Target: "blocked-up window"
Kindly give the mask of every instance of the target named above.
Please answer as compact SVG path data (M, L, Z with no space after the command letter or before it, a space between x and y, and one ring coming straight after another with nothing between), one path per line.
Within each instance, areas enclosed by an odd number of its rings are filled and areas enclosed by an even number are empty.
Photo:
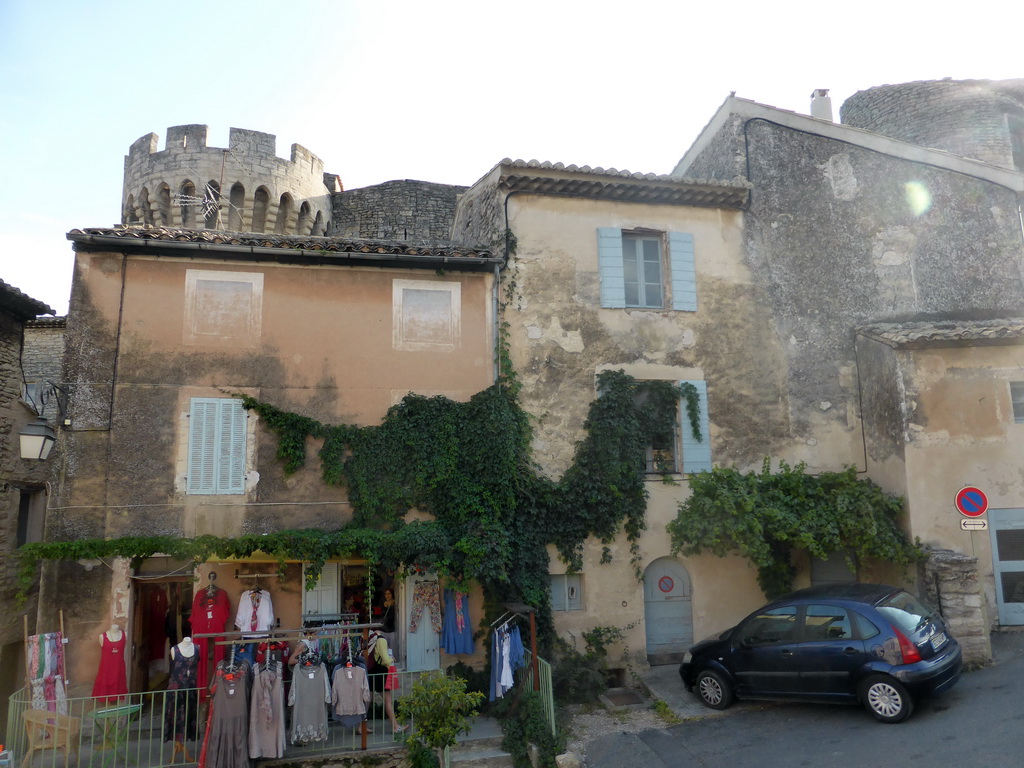
M583 610L582 583L582 574L560 574L550 576L551 606L553 611Z
M186 492L190 494L241 494L245 492L247 413L238 398L192 398L190 403L189 426L189 447Z
M186 344L223 344L246 347L254 346L261 337L263 278L263 273L236 272L188 269L186 273L186 297L184 339Z
M427 350L453 350L459 348L461 335L461 284L455 283L413 280L393 280L393 345L395 349L404 351Z

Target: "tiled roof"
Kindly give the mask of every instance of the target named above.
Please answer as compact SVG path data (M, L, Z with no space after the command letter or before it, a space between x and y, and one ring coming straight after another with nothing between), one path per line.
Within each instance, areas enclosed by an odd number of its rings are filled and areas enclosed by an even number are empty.
M1024 339L1024 318L1005 318L1003 319L920 321L901 323L880 323L858 328L858 333L891 346L912 348L935 346L960 346L1009 343Z
M499 165L501 172L500 185L507 191L526 191L544 194L577 196L645 203L672 204L738 208L746 204L752 184L739 178L733 181L681 178L651 173L647 174L609 168L569 165L548 162L515 160L505 158Z
M220 258L267 260L295 263L380 263L385 262L436 267L440 263L456 264L456 268L495 264L503 261L488 249L447 244L289 235L228 232L224 231L129 226L125 227L74 229L66 237L73 242L76 250L112 250L130 252L159 252L165 255L194 256L197 250L216 254Z
M54 315L56 311L43 302L29 296L10 284L0 280L0 309L12 315L21 320L26 320L34 318L38 315Z

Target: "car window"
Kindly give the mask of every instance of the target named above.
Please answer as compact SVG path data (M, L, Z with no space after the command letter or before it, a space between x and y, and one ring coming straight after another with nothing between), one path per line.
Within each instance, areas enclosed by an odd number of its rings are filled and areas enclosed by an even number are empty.
M910 634L924 626L932 615L933 611L908 592L900 591L878 603L875 607L896 626L904 632Z
M750 647L792 642L796 639L796 622L797 610L795 606L784 606L760 612L750 618L740 629L737 636L737 643L744 647Z
M864 640L872 638L878 635L881 631L872 621L855 611L852 613L860 639Z
M817 641L850 639L854 636L851 621L846 609L838 606L810 604L805 607L804 632L803 640L808 641Z

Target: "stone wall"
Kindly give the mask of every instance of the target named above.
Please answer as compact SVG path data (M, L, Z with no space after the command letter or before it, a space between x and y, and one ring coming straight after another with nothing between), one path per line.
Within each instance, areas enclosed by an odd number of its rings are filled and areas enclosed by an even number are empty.
M955 154L1008 168L1014 168L1013 156L1007 118L1024 116L1024 100L1020 81L956 81L947 79L939 81L922 81L876 87L857 92L843 103L840 113L843 123L923 146L945 150Z
M331 213L330 190L326 187L323 161L300 144L292 144L290 160L276 156L276 139L275 135L231 127L228 148L207 147L207 125L182 125L168 128L165 149L158 152L158 135L152 132L133 142L126 157L122 203L122 223L191 228L326 235ZM201 206L180 206L172 196L182 193L185 182L191 183L190 195L203 197L206 183L214 182L220 185L220 219L213 227L206 221ZM258 204L256 194L260 188L267 192L267 200ZM309 213L305 217L300 214L303 203L308 203ZM236 184L238 188L237 198L231 193Z
M465 191L466 187L410 180L396 180L373 186L333 194L333 218L332 235L343 238L360 238L435 243L449 240L452 236L452 224L459 195Z
M989 623L986 619L983 608L984 602L979 579L977 558L947 550L932 550L922 566L922 584L927 599L933 606L938 608L953 635L961 645L965 664L969 666L977 666L991 663L992 655L989 637Z
M62 384L62 364L66 323L66 317L42 318L27 321L25 328L24 349L22 355L22 365L25 383L30 386L36 382L52 382L56 384ZM41 415L50 420L52 424L58 424L59 411L56 397L51 394L42 409Z

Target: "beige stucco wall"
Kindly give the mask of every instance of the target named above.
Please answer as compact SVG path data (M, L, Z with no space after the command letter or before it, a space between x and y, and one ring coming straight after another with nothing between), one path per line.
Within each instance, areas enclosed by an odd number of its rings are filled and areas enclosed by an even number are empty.
M352 517L343 488L326 486L321 479L316 440L307 440L307 467L287 476L276 456L276 437L251 413L247 425L246 492L240 495L186 495L190 398L244 394L326 423L374 424L409 392L466 399L493 382L493 277L490 273L332 266L298 266L256 261L228 261L205 257L186 259L78 252L67 365L71 391L71 426L63 431L67 460L61 468L60 498L51 505L49 536L56 539L140 535L194 536L208 533L223 536L301 528L336 529ZM77 680L92 680L98 659L95 637L115 616L127 624L132 616L130 576L74 563L51 564L43 580L42 619L48 621L64 606L68 636L85 640L73 661ZM457 299L449 336L413 326L415 342L396 334L396 288L439 287ZM292 579L268 584L283 625L300 613L301 595L297 565ZM214 301L196 304L196 277L213 280ZM239 587L229 577L222 587ZM249 302L239 315L237 301Z
M513 363L523 383L522 404L536 417L534 451L544 471L558 478L570 464L590 402L595 398L595 376L602 370L621 369L638 379L705 379L708 383L712 459L729 463L730 452L759 428L787 445L784 359L773 336L741 254L741 213L726 210L519 195L509 200L510 223L518 248L504 280L516 280L518 298L506 312ZM601 309L596 230L600 227L692 232L696 254L698 311ZM583 650L580 633L596 626L632 627L621 647L611 649L612 666L646 667L643 583L637 580L625 537L611 545L612 563L601 564L602 543L588 541L583 568L584 610L555 613L557 632ZM691 579L694 640L730 626L764 601L754 570L744 558L677 557ZM649 482L648 527L640 542L640 570L671 554L666 525L689 490L681 474L676 485ZM564 573L564 566L551 551L551 573ZM758 464L766 443L755 438Z
M910 533L927 545L976 557L985 597L985 607L992 623L997 617L990 531L962 531L959 525L962 517L953 504L957 493L963 486L977 486L987 494L991 509L1024 509L1024 424L1015 424L1008 382L1024 380L1024 347L1016 345L928 349L900 354L908 392L908 443L905 450Z

